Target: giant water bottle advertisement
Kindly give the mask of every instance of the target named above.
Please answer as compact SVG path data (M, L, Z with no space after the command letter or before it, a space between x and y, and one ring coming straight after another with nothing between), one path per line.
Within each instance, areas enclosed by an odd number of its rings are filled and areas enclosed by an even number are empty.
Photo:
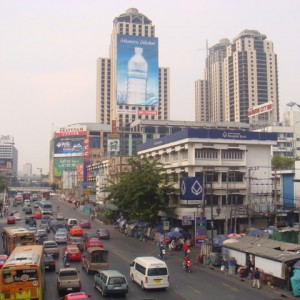
M118 35L117 50L117 105L124 105L151 106L158 106L159 102L159 86L158 63L158 40L157 38L122 35Z

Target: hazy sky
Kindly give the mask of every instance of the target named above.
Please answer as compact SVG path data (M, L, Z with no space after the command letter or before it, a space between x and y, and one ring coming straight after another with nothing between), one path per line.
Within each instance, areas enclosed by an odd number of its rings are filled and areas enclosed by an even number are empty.
M279 94L281 115L289 101L300 103L300 38L300 0L254 0L250 1L234 0L154 0L149 1L109 0L0 0L0 135L13 135L19 154L19 171L27 161L33 165L33 173L38 174L41 167L45 175L49 169L49 142L53 129L75 123L96 121L96 62L98 57L108 57L113 20L132 6L151 19L156 28L156 35L159 39L159 67L170 67L171 77L171 120L194 120L194 81L203 77L203 70L205 63L205 47L207 39L209 47L215 44L222 38L228 38L231 42L243 29L255 29L266 35L274 44L274 49L278 56Z

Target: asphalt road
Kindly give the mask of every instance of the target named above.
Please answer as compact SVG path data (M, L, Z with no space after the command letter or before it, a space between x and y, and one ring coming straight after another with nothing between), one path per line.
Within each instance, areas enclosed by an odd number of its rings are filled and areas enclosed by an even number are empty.
M219 299L226 300L241 299L245 300L262 299L282 299L282 295L276 291L266 287L259 290L252 288L250 280L240 281L234 276L226 276L219 270L202 265L198 266L193 265L192 273L186 273L182 268L182 264L183 252L168 252L166 260L169 269L170 277L170 287L165 290L152 290L146 291L141 289L137 284L130 281L129 274L129 264L136 256L157 256L158 250L152 242L143 242L135 238L127 237L109 225L103 225L98 221L91 221L92 225L91 229L86 230L86 232L95 233L100 226L108 228L111 234L111 239L108 241L103 241L104 247L109 250L109 260L110 268L118 270L127 277L129 284L129 292L126 297L129 300L161 300L182 299L186 300L207 299ZM82 290L91 295L91 299L102 299L101 293L93 288L93 274L88 274L83 270L80 262L72 262L71 266L80 270L80 276L82 284ZM56 272L48 272L46 275L46 284L44 300L49 300L60 299L56 287ZM52 199L54 210L55 212L56 203L60 202L60 210L65 217L76 218L79 220L86 218L86 215L81 211L74 210L70 204L61 201L57 199ZM17 222L17 225L25 226L23 213L21 207L18 208L22 215L22 220ZM62 253L57 261L57 271L62 265ZM197 254L196 249L192 248L190 257L194 258ZM122 298L119 296L109 296L105 299L117 299ZM0 227L6 224L6 219L0 219ZM65 245L60 245L61 250ZM50 237L54 235L51 232Z

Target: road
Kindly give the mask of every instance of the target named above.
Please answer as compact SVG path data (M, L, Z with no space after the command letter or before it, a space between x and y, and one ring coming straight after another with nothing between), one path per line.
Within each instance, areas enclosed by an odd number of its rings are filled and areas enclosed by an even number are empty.
M132 237L127 237L109 225L101 225L99 221L91 221L92 225L92 229L87 229L86 232L95 233L97 229L101 226L108 228L111 234L111 239L108 241L103 241L104 247L109 250L109 258L110 268L118 270L128 278L129 286L129 292L126 297L129 300L135 300L139 299L148 300L166 300L181 299L185 300L208 299L219 299L226 300L241 299L245 300L262 299L270 299L274 300L283 298L279 294L274 292L269 288L265 287L259 290L252 288L250 280L240 281L234 276L226 276L218 270L205 266L193 266L192 273L186 273L182 268L182 264L183 252L168 252L166 260L169 269L170 277L170 287L166 290L152 290L146 291L141 289L137 284L130 281L129 276L129 264L136 256L157 256L158 251L154 243L148 242L144 242ZM91 295L91 299L98 299L102 297L98 291L93 288L93 274L88 274L83 269L82 271L80 262L72 262L71 266L80 270L80 276L82 284L82 290ZM46 275L46 284L44 300L49 300L60 299L56 287L56 272L48 272ZM74 210L70 204L61 201L57 199L52 199L54 210L58 201L60 204L60 211L67 217L77 218L79 220L86 218L86 215L81 211ZM62 254L57 261L57 271L62 265ZM18 221L18 225L25 225L24 220L24 214L19 207L23 220ZM192 248L191 257L196 257L196 249ZM105 299L118 299L121 297L109 296ZM0 219L1 227L5 223L5 219ZM61 249L65 245L60 245ZM51 232L50 237L54 235Z

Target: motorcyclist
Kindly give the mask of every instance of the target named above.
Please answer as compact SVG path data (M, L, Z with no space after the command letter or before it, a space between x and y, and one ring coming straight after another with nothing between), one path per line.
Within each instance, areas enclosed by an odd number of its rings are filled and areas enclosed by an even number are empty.
M63 259L64 265L65 266L70 263L70 256L69 252L65 252Z
M189 256L187 254L186 256L184 256L183 263L183 267L185 270L189 270L188 269L191 265L191 261Z
M161 243L160 246L159 252L160 250L159 254L161 258L162 256L162 259L165 255L166 251L166 247L164 243Z

